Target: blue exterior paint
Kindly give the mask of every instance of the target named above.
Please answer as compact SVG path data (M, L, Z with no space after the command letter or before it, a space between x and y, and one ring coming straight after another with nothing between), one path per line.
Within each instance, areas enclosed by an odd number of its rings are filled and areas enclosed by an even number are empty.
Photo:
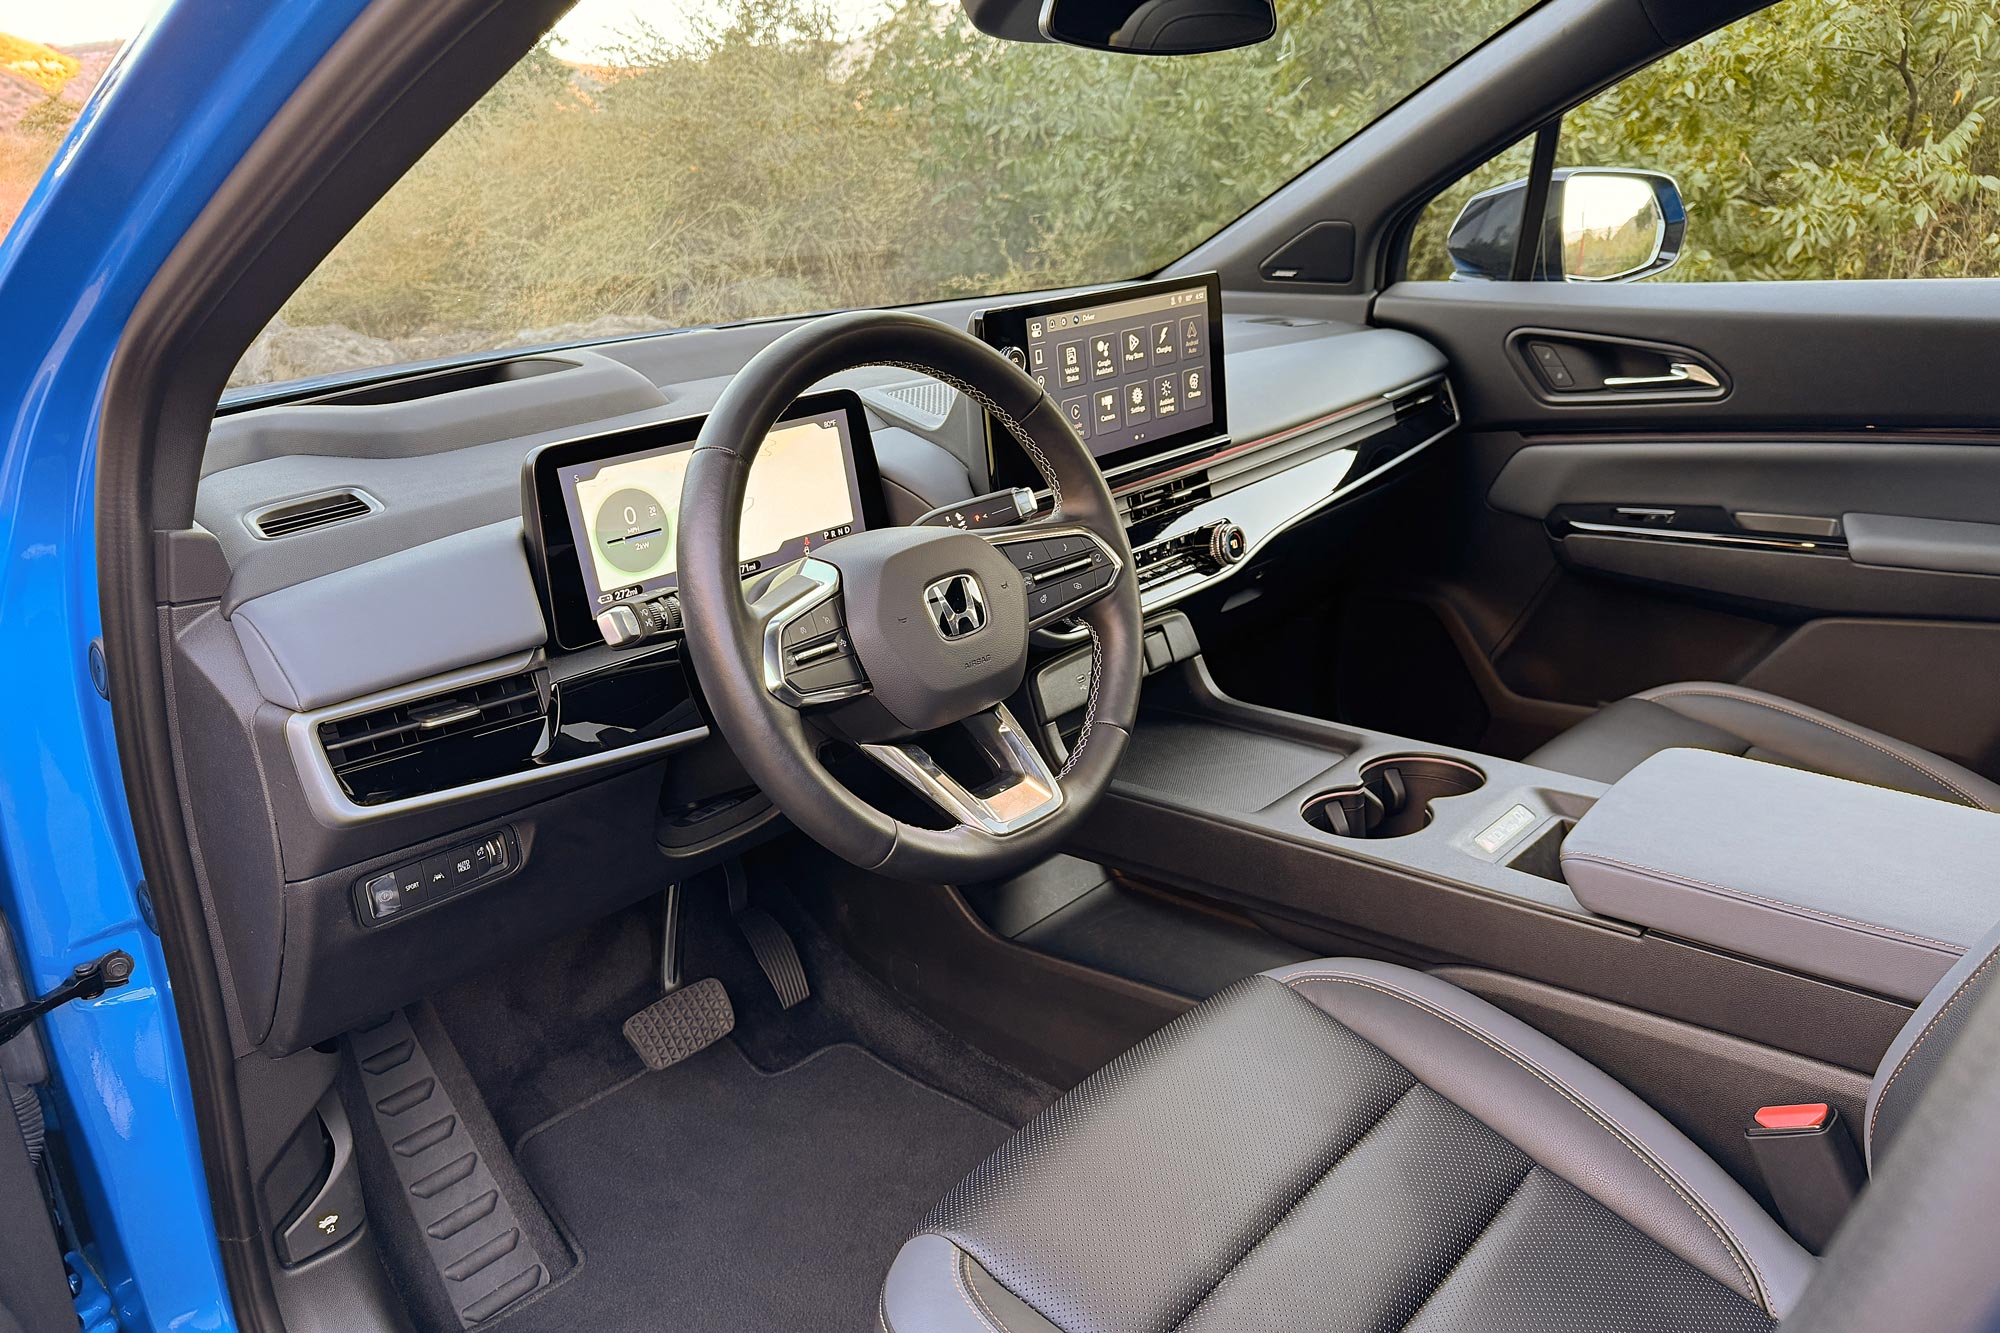
M259 131L365 3L357 0L176 0L125 51L88 105L0 249L0 638L8 721L0 731L0 904L14 925L31 986L51 989L77 964L121 947L138 963L129 987L54 1014L43 1029L56 1067L55 1102L95 1238L85 1258L103 1277L123 1329L233 1329L199 1156L182 1051L158 943L141 921L135 891L139 873L107 706L89 684L86 648L99 629L93 518L96 427L109 363L133 307L166 256Z

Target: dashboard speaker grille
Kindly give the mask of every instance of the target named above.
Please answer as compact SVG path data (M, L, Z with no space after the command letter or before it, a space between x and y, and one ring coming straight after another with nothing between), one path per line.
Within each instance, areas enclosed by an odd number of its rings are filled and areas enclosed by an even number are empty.
M376 507L364 496L351 490L341 490L290 501L261 510L250 518L250 526L263 539L275 539L325 527L364 516Z
M317 736L337 780L350 799L365 806L445 789L516 771L543 746L548 710L544 689L535 673L524 673L319 724Z

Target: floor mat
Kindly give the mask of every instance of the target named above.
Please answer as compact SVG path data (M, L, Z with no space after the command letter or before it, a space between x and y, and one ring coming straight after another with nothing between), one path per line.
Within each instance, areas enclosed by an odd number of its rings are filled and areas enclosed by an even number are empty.
M998 1120L908 1078L854 1045L831 1046L779 1074L762 1074L727 1040L675 1067L631 1079L528 1133L516 1149L520 1165L581 1256L577 1270L534 1302L500 1321L508 1333L536 1330L853 1330L872 1326L879 1283L901 1242L945 1191L1003 1141L1011 1129Z

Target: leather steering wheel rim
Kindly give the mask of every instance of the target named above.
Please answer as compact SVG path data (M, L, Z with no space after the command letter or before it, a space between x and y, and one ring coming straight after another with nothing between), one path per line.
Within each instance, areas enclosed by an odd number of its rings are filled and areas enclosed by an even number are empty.
M1056 852L1108 786L1136 716L1143 657L1139 595L1130 549L1104 476L1056 404L1032 379L993 349L947 323L908 313L863 311L829 315L782 336L753 358L728 384L700 432L683 481L676 551L688 651L714 721L758 786L798 827L837 855L864 869L909 880L952 881L998 878ZM1020 830L998 835L963 822L942 831L904 823L855 796L819 763L815 735L797 709L773 696L759 670L764 630L744 594L737 554L750 465L770 428L800 395L832 374L870 366L894 366L935 377L975 401L1023 447L1047 482L1056 510L1045 523L1085 529L1116 554L1118 567L1110 589L1076 613L1090 634L1093 673L1084 729L1059 777L1062 803L1047 816Z

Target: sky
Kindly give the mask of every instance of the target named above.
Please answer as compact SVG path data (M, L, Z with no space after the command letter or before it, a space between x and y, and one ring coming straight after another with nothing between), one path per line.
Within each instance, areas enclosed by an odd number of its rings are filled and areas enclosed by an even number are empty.
M166 0L0 0L0 31L52 45L70 45L98 40L130 38ZM556 25L556 47L565 58L589 61L617 44L622 33L632 30L635 17L668 34L684 31L687 12L702 7L702 0L582 0ZM829 0L845 26L855 26L884 9L885 0Z
M135 34L153 12L162 6L163 0L0 0L0 31L45 44L70 45L108 39L125 39Z

